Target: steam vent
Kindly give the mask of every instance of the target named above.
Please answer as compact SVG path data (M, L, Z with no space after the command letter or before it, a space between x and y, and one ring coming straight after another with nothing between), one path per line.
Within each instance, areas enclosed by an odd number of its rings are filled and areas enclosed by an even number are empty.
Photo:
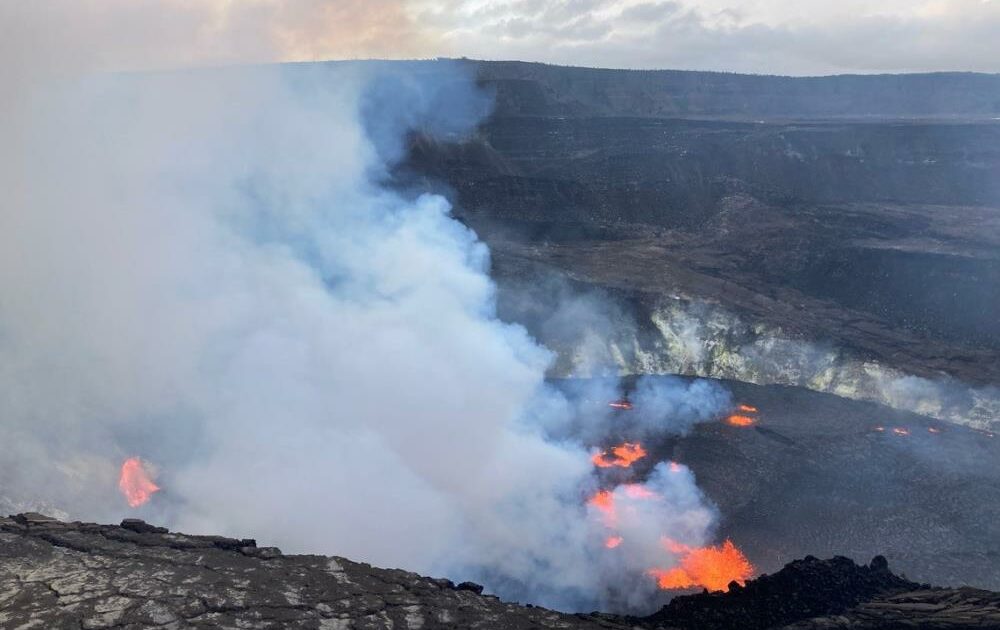
M807 630L1000 629L1000 0L446 0L0 0L0 630L280 629L367 630Z

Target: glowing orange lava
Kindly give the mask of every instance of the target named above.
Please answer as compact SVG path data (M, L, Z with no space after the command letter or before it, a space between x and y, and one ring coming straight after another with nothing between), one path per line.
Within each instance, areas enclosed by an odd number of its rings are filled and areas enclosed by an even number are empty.
M653 569L648 573L657 580L659 588L667 590L702 587L714 591L727 590L730 583L734 581L741 585L754 574L754 568L745 556L729 539L721 545L698 548L691 548L669 540L664 540L665 547L673 553L683 554L679 566L668 570Z
M148 502L153 494L161 489L151 480L144 464L138 457L131 457L122 464L119 481L119 488L131 507L136 508Z
M613 549L618 547L623 541L623 538L620 536L611 536L606 539L605 543L605 547L609 549Z
M628 401L623 399L621 400L613 401L609 403L609 407L620 410L629 410L633 409L633 405Z
M612 448L611 453L614 457L610 457L607 451L601 453L597 453L592 456L592 461L595 466L602 468L619 467L628 468L636 461L647 455L643 447L637 443L626 443Z
M683 468L680 464L672 460L669 464L669 468L670 472L675 473L682 472Z
M747 413L754 413L759 412L757 408L753 406L745 404L741 404L738 406L738 410Z
M734 414L727 418L727 423L732 426L741 427L745 427L752 426L755 422L755 420L749 416L743 415Z

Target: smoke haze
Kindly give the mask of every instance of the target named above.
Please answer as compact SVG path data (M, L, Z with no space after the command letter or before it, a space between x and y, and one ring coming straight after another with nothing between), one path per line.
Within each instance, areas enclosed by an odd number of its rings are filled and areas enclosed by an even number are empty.
M554 357L519 327L498 321L487 249L438 196L404 197L382 186L412 129L449 139L470 132L490 106L460 65L337 64L174 71L140 75L80 74L119 66L135 49L110 50L104 36L122 19L134 27L164 24L177 39L154 49L140 67L166 49L169 64L181 62L203 42L184 39L197 5L153 3L132 6L80 5L82 25L62 50L54 49L73 14L53 25L35 23L20 4L3 8L28 25L22 37L4 43L5 75L21 87L5 94L0 186L5 192L0 221L0 396L4 401L0 494L16 505L54 506L76 519L110 520L132 515L117 490L118 465L135 455L154 466L161 493L137 515L186 531L248 535L291 551L324 552L456 578L476 577L506 595L566 608L602 605L610 581L629 578L653 589L643 570L672 562L658 538L666 534L695 546L710 540L715 515L688 472L655 473L646 484L658 499L643 503L635 521L621 523L631 545L603 572L605 525L584 502L598 485L588 451L600 429L554 437L550 427L570 425L576 402L544 381ZM716 391L707 406L682 401L695 387L658 392L650 385L639 400L664 414L705 420L724 396ZM226 19L211 38L213 46L244 44L242 20ZM664 422L662 432L684 430Z

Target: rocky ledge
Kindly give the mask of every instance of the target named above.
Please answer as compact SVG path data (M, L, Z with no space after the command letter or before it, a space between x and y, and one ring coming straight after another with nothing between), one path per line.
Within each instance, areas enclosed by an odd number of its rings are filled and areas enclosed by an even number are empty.
M62 522L34 513L0 519L0 628L317 628L344 629L407 628L450 628L697 629L711 630L785 628L800 630L836 628L1000 628L1000 594L972 589L936 589L893 575L882 557L863 567L844 557L824 561L811 557L791 563L773 576L764 576L724 593L707 593L678 597L654 615L641 618L602 614L574 615L503 602L475 584L423 577L406 571L383 569L337 557L284 555L276 548L258 547L254 540L178 534L129 518L117 526Z

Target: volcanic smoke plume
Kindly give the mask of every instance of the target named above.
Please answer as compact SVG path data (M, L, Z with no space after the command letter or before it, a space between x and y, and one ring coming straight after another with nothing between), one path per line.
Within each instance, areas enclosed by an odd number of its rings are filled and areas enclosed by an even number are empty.
M39 50L23 38L5 73L25 80L0 98L2 210L0 214L0 394L7 447L0 454L1 491L59 505L74 518L107 521L140 512L179 530L256 537L291 551L325 552L457 579L477 578L503 595L563 608L594 608L607 603L609 589L631 581L633 600L615 605L641 607L657 584L647 571L673 568L678 559L661 544L663 535L695 548L711 543L715 514L688 472L661 463L648 478L603 489L589 451L600 445L616 391L601 400L602 415L571 431L580 405L544 382L552 357L520 328L497 320L487 250L471 231L451 218L447 201L435 195L404 197L385 186L412 130L443 138L461 138L490 109L461 64L336 64L166 72L143 75L73 75L30 64L60 60L58 49ZM643 384L634 401L637 414L631 441L655 432L680 432L728 407L728 397L717 385ZM148 3L131 14L133 27L170 21L163 3ZM616 510L607 519L585 499L596 490L608 491ZM140 460L123 460L134 453L157 468L155 483Z

